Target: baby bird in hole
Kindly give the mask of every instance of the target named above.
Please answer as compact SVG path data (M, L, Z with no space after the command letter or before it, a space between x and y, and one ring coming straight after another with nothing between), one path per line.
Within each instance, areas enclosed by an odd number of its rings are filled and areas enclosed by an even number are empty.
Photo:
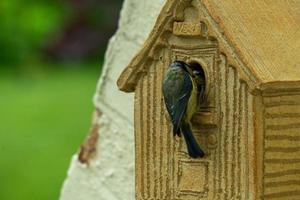
M186 63L182 61L174 61L169 67L166 73L163 81L162 90L165 104L173 126L173 132L174 136L176 135L181 136L181 132L183 134L186 144L189 156L193 158L204 157L204 151L202 150L193 134L191 127L191 119L193 115L197 110L199 103L203 102L204 97L205 81L204 73L202 69L191 68L191 66Z

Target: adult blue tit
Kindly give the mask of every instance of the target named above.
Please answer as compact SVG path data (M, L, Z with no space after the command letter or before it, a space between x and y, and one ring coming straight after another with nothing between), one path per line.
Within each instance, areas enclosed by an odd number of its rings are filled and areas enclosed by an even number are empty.
M204 156L204 153L197 142L193 134L191 127L191 119L194 113L196 112L199 99L198 96L198 91L197 84L195 79L195 75L189 65L181 61L174 61L169 67L166 73L163 81L162 90L165 104L173 126L173 134L180 136L181 132L183 134L186 144L189 156L195 158Z

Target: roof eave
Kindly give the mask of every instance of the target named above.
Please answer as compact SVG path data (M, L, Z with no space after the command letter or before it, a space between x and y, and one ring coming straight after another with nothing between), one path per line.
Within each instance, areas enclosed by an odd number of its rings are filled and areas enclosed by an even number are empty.
M144 71L141 67L143 61L144 63L150 56L153 52L152 50L154 47L152 46L158 45L158 39L162 34L162 32L166 30L165 27L173 13L174 8L177 4L179 2L172 0L168 0L164 6L163 7L157 19L153 28L141 49L126 68L124 70L121 74L117 81L117 85L120 90L126 92L134 92L135 90L136 85L138 81L140 73L140 71Z

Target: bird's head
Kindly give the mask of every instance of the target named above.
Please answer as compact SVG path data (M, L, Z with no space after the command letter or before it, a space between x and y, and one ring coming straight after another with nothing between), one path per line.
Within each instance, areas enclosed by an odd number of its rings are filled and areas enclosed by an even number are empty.
M192 69L192 73L195 80L198 85L201 84L205 84L205 75L203 69Z
M186 63L182 61L177 60L173 62L170 66L171 68L175 67L186 68L187 66L187 64Z
M173 62L170 66L170 68L181 68L181 69L186 71L191 74L192 72L189 65L183 61L182 61L177 60Z

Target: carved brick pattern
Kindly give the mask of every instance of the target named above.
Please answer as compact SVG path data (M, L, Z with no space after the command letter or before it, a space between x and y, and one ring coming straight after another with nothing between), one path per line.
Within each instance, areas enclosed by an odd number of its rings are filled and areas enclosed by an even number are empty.
M263 193L265 199L300 199L300 131L300 95L273 95L273 97L264 97L264 103L266 107L264 113L265 118L264 149L264 180L263 178L264 189Z

